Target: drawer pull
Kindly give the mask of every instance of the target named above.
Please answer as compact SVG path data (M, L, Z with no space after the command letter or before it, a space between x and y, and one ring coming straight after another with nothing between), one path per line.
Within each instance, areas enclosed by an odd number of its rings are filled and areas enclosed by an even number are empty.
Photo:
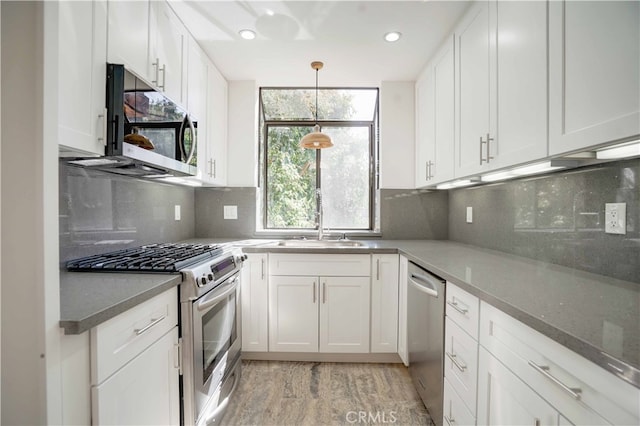
M579 400L581 399L581 395L582 390L579 388L572 388L563 383L549 372L550 366L542 366L538 365L532 361L528 361L528 364L541 374L543 375L553 382L574 398L574 399Z
M453 308L460 313L467 316L468 310L469 309L461 307L456 301L447 301L447 304L451 306Z
M454 365L462 372L464 372L467 368L468 367L464 364L462 364L458 361L457 356L456 354L452 354L448 352L446 352L447 357L451 360Z
M456 424L456 422L454 418L446 415L445 414L444 418L446 422L449 426Z
M139 336L140 335L144 333L162 321L166 316L163 316L157 319L151 319L150 323L144 327L140 329L134 329L135 334Z

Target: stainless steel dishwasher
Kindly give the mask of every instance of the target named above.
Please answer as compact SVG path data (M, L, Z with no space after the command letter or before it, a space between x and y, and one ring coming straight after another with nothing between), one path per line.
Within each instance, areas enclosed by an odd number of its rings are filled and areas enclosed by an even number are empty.
M437 426L441 426L443 422L444 348L445 281L409 261L408 272L408 335L409 371L415 386L431 417L432 422Z

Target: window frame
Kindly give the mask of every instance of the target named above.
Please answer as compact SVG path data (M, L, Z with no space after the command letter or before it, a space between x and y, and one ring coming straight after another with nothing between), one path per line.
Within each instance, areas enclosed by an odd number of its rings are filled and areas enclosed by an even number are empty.
M260 128L261 135L259 143L259 154L261 169L259 173L259 179L262 183L262 203L261 207L262 223L262 230L268 232L287 232L292 231L307 232L318 231L318 224L313 228L278 228L268 227L268 160L269 128L274 127L306 127L313 128L317 123L321 128L326 127L361 127L368 128L369 134L369 142L368 169L369 179L368 228L330 228L337 231L370 232L377 232L377 192L379 188L379 109L380 93L379 88L367 87L323 87L322 90L376 90L376 98L372 120L267 120L263 110L262 90L308 90L308 87L260 87L259 92L259 114L261 123ZM318 149L315 156L316 178L316 190L321 188L322 177L321 173L322 149Z

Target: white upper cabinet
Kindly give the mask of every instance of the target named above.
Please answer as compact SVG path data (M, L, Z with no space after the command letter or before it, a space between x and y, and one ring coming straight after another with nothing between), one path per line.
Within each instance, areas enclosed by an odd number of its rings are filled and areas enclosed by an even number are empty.
M169 98L182 105L186 104L186 90L185 79L186 71L185 54L188 34L185 27L167 3L163 1L151 1L149 28L149 56L148 60L152 74L149 76L152 82L164 92Z
M416 187L431 185L454 178L454 125L454 40L451 36L444 44L428 65L426 70L416 84L416 148L417 152L416 175Z
M495 53L491 56L497 72L495 79L497 83L497 121L494 126L492 148L495 148L490 165L494 167L508 166L548 156L547 155L547 3L543 1L516 2L501 1L496 4L495 14L497 23L496 30Z
M640 134L640 3L636 1L600 1L596 2L580 1L551 1L549 7L550 31L549 37L550 87L549 119L550 123L550 154L554 155L577 150Z
M455 176L464 176L488 169L488 147L492 141L487 140L490 130L490 105L494 105L490 84L490 38L489 3L485 1L475 4L467 14L456 32L457 70L456 80L458 92L457 118L458 136L455 155Z
M149 1L124 1L108 0L108 49L107 60L111 63L121 64L148 79L151 74L151 65L148 61L149 53L149 27L150 5Z
M117 1L110 0L108 4L108 62L122 64L161 90L174 101L184 105L186 94L186 86L184 82L186 65L184 58L187 30L166 2L162 1Z
M67 1L58 3L59 11L59 45L64 47L60 51L58 79L59 91L58 112L59 128L59 144L76 152L100 155L104 155L106 138L105 107L107 15L106 2L102 1L86 2L74 2Z
M458 92L457 121L458 131L455 158L455 176L462 177L492 169L504 167L547 157L547 2L521 2L493 1L478 3L472 7L461 23L456 34L457 73L456 80Z
M205 167L204 172L204 180L209 183L215 185L223 186L227 184L227 132L228 110L228 84L225 78L218 70L213 63L209 61L207 67L207 89L206 94L207 110L206 155L205 160L202 166Z

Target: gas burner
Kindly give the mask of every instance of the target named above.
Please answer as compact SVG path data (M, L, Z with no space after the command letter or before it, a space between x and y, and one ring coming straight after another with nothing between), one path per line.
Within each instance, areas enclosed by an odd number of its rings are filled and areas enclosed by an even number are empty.
M183 243L164 243L145 245L140 247L130 248L108 253L81 258L69 261L66 266L68 271L107 272L151 272L174 273L196 263L208 260L219 255L223 250L222 245L195 244Z

